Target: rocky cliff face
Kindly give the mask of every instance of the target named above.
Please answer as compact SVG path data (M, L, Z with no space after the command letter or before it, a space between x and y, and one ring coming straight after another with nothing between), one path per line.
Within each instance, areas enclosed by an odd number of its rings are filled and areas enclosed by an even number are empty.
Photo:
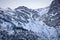
M50 8L47 14L45 15L47 15L44 21L46 24L52 27L55 27L60 37L60 0L53 0L52 4L51 2Z
M60 5L59 0L54 0L50 6L50 8L47 14L48 15L46 19L46 21L50 21L47 23L49 26L58 26L60 21L59 18L60 20Z

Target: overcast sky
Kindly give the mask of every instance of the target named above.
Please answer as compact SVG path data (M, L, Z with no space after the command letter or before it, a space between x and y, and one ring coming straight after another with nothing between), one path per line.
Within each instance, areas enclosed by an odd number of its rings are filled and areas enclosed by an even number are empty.
M26 7L34 9L41 8L48 6L51 4L52 0L0 0L0 7L5 8L9 7L13 9L19 6L26 6Z

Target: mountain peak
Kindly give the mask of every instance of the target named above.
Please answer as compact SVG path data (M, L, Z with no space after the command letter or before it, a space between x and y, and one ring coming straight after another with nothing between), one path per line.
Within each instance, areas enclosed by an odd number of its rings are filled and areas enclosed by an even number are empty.
M53 0L56 2L60 3L60 0Z
M15 7L15 11L17 9L28 9L28 8L24 6L20 6L16 8Z
M60 0L53 0L50 6L50 8L47 14L49 16L45 17L47 18L45 22L47 25L57 27L55 26L60 26L60 20L59 22L60 18Z

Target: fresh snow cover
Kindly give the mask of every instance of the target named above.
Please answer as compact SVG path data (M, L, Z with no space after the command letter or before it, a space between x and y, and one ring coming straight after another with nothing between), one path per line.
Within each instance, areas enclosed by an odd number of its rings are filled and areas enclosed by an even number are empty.
M22 27L28 30L30 30L34 32L39 33L40 37L41 35L41 34L49 38L49 40L51 36L54 37L55 40L57 36L57 32L55 28L54 27L50 27L46 25L43 21L31 21L30 19L30 23L26 24L26 26Z

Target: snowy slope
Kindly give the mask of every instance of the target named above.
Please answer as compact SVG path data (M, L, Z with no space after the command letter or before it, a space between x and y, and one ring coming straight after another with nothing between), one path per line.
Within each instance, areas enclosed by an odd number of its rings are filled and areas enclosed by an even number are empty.
M48 5L48 7L36 9L37 13L38 11L40 16L41 16L45 14L49 11L50 7Z

